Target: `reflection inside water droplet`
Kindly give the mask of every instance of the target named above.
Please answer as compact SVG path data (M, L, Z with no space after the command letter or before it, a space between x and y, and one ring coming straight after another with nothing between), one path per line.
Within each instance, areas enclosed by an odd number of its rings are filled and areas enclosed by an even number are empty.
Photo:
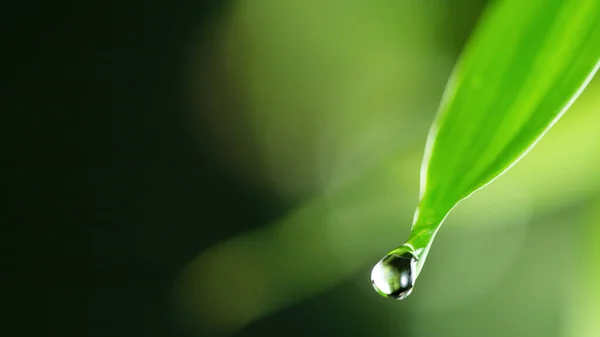
M401 300L405 298L411 293L416 276L416 259L409 251L404 252L393 252L389 254L376 264L372 271L371 277L373 286L377 292L383 296Z

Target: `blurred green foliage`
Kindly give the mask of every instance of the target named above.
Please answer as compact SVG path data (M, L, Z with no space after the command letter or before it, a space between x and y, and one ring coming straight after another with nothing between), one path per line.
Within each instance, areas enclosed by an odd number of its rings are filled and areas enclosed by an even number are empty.
M579 288L585 295L571 293L572 278L584 279L595 257L578 258L584 235L595 227L578 215L593 212L600 192L600 136L595 127L600 124L600 86L593 82L569 112L524 160L497 182L463 203L450 215L413 297L402 303L389 302L376 296L368 281L371 266L385 249L397 246L407 235L412 212L418 200L418 175L426 135L450 71L483 4L479 2L407 1L376 0L367 2L238 0L210 33L195 43L202 46L192 66L198 111L193 119L210 125L212 148L221 165L242 183L274 193L291 208L288 214L255 230L236 235L199 254L184 271L177 292L188 323L204 331L231 335L246 327L243 336L274 322L284 323L287 311L316 297L323 321L351 327L354 336L582 336L575 327L589 325L588 335L594 335L595 305L591 294L597 294L598 283L586 282ZM526 50L528 43L494 51L504 56ZM505 37L520 33L520 25L514 25ZM531 79L533 88L547 77ZM517 87L507 91L517 98ZM557 28L558 37L569 33ZM567 70L561 62L555 70ZM352 321L339 318L352 315Z

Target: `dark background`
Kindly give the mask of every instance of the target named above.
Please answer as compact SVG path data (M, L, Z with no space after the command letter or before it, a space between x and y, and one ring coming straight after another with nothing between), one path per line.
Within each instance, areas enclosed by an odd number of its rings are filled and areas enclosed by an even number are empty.
M204 247L221 238L264 221L270 216L266 202L222 173L192 141L182 87L190 40L197 30L219 17L227 4L222 1L134 1L79 2L16 1L2 5L1 123L2 153L1 191L7 198L3 203L0 221L9 235L2 235L2 254L7 261L2 273L2 305L6 311L2 320L2 336L184 336L183 332L175 328L170 292L174 278L183 266ZM209 225L225 215L238 221L230 221L228 226ZM227 212L233 203L240 212Z

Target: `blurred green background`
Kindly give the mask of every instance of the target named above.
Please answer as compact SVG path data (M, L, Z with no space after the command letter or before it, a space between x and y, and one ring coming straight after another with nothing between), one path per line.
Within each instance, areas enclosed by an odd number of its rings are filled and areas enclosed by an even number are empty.
M0 219L12 229L7 237L4 297L12 317L6 325L10 336L442 336L446 337L495 336L600 337L600 132L600 82L595 79L568 113L514 169L460 205L443 225L412 295L402 303L378 297L370 283L370 270L379 258L406 239L418 197L419 168L427 133L449 74L486 2L479 0L397 0L343 1L339 0L137 1L122 3L115 0L99 3L16 3L4 22L9 62L3 63L2 101L5 121L1 124L7 156L2 186L9 199Z

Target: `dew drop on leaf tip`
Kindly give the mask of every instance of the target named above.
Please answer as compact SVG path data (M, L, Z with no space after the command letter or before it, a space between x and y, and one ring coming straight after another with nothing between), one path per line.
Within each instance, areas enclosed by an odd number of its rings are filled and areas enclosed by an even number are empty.
M401 300L406 298L412 291L416 277L417 260L411 252L405 251L403 252L398 249L391 252L387 255L374 266L371 275L372 285L379 294L385 297Z

